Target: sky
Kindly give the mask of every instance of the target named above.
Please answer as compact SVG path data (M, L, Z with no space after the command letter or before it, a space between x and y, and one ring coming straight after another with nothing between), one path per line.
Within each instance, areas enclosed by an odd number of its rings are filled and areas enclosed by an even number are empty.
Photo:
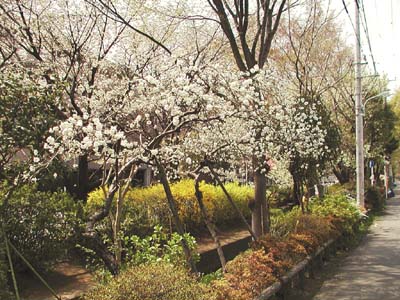
M364 7L372 52L376 65L377 72L381 75L386 74L389 81L389 86L391 93L400 88L400 0L362 0ZM355 44L355 32L353 26L355 23L355 0L344 0L349 11L349 15L346 14L342 0L331 0L331 5L340 13L339 17L344 26L344 30L349 42ZM365 31L365 23L362 15L363 25L361 29L362 54L367 58L369 71L374 74L373 65Z

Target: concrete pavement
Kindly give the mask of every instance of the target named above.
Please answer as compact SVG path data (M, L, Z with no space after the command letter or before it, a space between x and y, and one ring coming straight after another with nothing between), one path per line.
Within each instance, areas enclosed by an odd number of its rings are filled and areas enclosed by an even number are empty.
M396 189L396 198L389 199L384 215L378 218L371 227L370 231L358 247L349 255L341 261L334 275L328 280L323 283L321 289L311 300L400 300L400 189Z

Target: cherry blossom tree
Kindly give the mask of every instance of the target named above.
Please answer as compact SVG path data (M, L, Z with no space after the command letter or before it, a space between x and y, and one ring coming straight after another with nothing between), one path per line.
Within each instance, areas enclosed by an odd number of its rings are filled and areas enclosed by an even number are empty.
M105 202L87 221L84 233L88 246L98 254L112 273L117 275L122 261L121 221L124 197L137 170L143 163L153 167L164 189L176 230L180 235L184 235L184 228L178 214L178 209L170 188L170 182L183 174L190 174L196 178L196 194L200 208L202 204L199 182L204 174L211 175L223 190L228 200L234 208L235 203L224 188L223 181L235 178L237 171L243 167L242 161L251 161L255 176L255 199L248 204L253 214L251 227L238 209L237 213L255 240L268 228L269 218L266 196L266 176L271 169L271 156L291 163L295 160L315 165L326 153L326 131L323 127L319 107L306 99L290 93L289 82L281 80L272 65L266 64L273 37L277 31L281 16L286 7L286 1L259 2L253 16L247 0L234 8L221 1L208 2L216 13L236 62L221 59L227 51L218 26L205 27L208 21L191 19L181 24L180 19L184 14L171 17L162 9L165 19L160 23L168 25L164 35L149 38L146 23L139 26L131 11L121 14L121 4L105 1L65 2L65 7L54 7L52 2L35 3L7 0L10 5L0 5L5 17L2 29L19 33L12 37L17 49L10 59L4 60L7 69L11 63L19 64L17 57L24 57L22 67L35 73L47 88L60 84L62 101L56 108L58 123L46 134L45 153L36 159L35 170L46 166L54 159L73 160L79 156L79 172L85 174L89 160L97 164ZM113 236L111 245L103 241L95 227L108 216L111 220ZM195 268L186 240L181 240L189 267ZM202 209L204 219L216 243L219 243L212 224L208 222L206 210ZM248 29L250 16L258 29L254 37ZM157 24L156 15L149 13L148 24ZM59 26L51 29L48 25L56 19L60 19ZM188 28L194 39L181 39ZM79 12L82 6L89 12L84 15ZM307 171L308 164L295 167ZM132 32L141 34L139 40ZM222 267L224 259L220 252Z
M183 229L169 185L169 178L173 178L175 166L185 159L185 154L180 151L177 140L188 131L194 123L205 123L220 117L207 113L212 109L223 106L222 98L210 91L210 87L198 75L199 71L196 66L186 65L185 62L166 58L162 64L152 66L139 73L131 73L129 77L113 72L105 72L99 80L100 89L95 86L91 97L81 97L82 116L76 113L55 127L47 139L46 149L53 155L62 155L66 159L81 155L95 157L102 162L104 174L102 184L106 199L104 207L96 214L90 217L86 230L88 235L95 236L94 224L109 214L114 197L118 192L116 213L114 223L114 243L119 239L120 210L122 209L123 197L135 171L140 163L152 164L157 171L165 190L167 199L179 234L183 235ZM184 247L189 263L191 259L186 242L183 238ZM117 271L109 262L109 270ZM119 265L119 257L114 265ZM107 259L103 252L103 260Z
M91 97L92 89L105 57L113 55L113 51L120 40L126 28L126 25L120 25L108 17L101 14L94 8L82 1L66 1L61 4L46 0L40 1L27 0L21 1L8 0L0 4L2 16L1 30L8 36L4 41L13 48L8 48L8 53L16 53L7 62L8 66L17 65L25 70L41 76L48 86L59 85L63 87L63 101L57 106L56 117L64 120L76 113L83 115L82 109L79 105L81 97ZM78 160L78 176L77 197L85 200L89 187L88 157L82 155Z
M267 60L269 55L274 37L278 29L283 12L287 9L287 1L284 0L280 1L235 1L207 0L209 5L218 18L218 21L229 43L231 51L236 65L239 70L243 72L250 71L255 67L260 68L266 67ZM255 192L255 200L252 206L252 227L257 237L269 228L264 228L262 220L268 219L268 215L263 217L263 212L268 214L266 196L266 172L268 168L265 157L261 159L255 155L252 159L254 172ZM255 138L260 141L260 131L259 131ZM256 153L261 149L254 149ZM254 23L254 28L250 28Z

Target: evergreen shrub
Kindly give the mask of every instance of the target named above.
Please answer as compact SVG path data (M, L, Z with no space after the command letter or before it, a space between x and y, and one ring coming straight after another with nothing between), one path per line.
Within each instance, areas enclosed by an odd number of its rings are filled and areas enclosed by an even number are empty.
M3 221L7 235L9 240L24 257L36 268L42 269L65 256L67 250L73 248L75 245L77 234L76 230L79 228L79 221L77 217L78 206L68 194L63 192L54 192L56 193L38 191L35 185L23 185L13 191L7 205L0 206L0 212L2 216L6 216ZM27 266L16 253L12 251L14 264L17 270L25 270Z
M385 203L385 199L384 197L379 190L375 187L368 187L365 194L365 205L367 209L370 209L376 212L383 210Z

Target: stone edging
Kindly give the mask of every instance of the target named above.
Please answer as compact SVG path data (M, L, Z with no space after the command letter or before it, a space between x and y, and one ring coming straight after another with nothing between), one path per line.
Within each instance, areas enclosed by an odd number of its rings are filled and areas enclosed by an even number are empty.
M276 282L267 288L263 290L259 296L252 300L267 300L275 295L281 294L281 289L293 281L299 274L300 278L302 273L307 268L309 264L313 262L314 259L320 256L322 252L332 245L336 241L332 239L320 246L314 254L308 256L302 261L296 265L285 275L280 278L278 282ZM282 299L282 294L281 297Z

